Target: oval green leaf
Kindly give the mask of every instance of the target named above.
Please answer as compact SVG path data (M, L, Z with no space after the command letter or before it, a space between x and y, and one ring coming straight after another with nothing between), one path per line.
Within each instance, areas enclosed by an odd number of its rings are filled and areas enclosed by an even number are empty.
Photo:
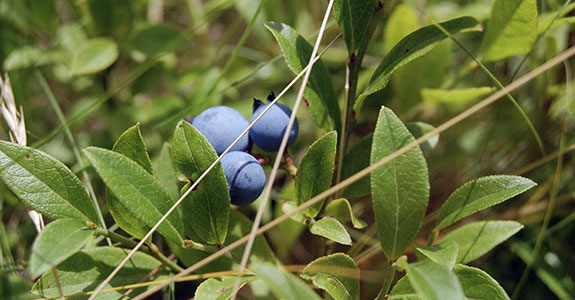
M390 52L379 65L374 74L368 87L360 96L354 107L354 111L358 111L362 104L360 100L384 88L387 84L393 72L402 66L432 50L435 45L448 37L444 32L434 25L428 25L410 34L401 40ZM477 21L470 17L460 17L440 24L446 31L453 35L462 32L473 30L477 30Z
M230 198L226 179L222 168L220 164L211 170L203 180L181 205L184 222L185 233L192 238L199 238L201 242L212 244L221 244L225 241L228 228L230 205ZM206 138L194 127L186 121L181 121L177 126L174 133L171 149L171 154L174 164L179 171L192 181L197 179L218 157L215 151Z
M441 240L440 245L454 241L458 244L459 252L457 259L457 263L468 263L480 257L495 247L503 242L523 228L523 225L514 221L482 221L468 224L457 229L449 233Z
M331 131L321 137L311 145L305 154L299 166L295 182L297 204L301 205L322 192L326 190L331 186L334 170L337 139L337 132ZM323 205L323 200L306 209L304 213L311 218L315 217L319 212Z
M486 272L480 269L464 265L457 264L453 269L455 274L458 278L463 288L465 295L468 299L487 300L508 300L509 298L504 290L495 279L494 279Z
M447 243L431 246L427 246L415 244L414 245L415 250L420 253L432 261L436 263L444 266L451 270L455 264L457 259L458 253L458 246L456 242L452 241L445 242Z
M100 224L95 208L79 179L61 162L45 153L35 149L4 141L0 141L0 177L9 189L28 205L42 214L54 219L65 218L71 218L83 221L90 221L95 224Z
M501 300L505 300L509 299L502 287L487 273L479 269L463 265L458 264L453 267L453 272L457 277L463 289L466 299L489 300L487 299ZM413 288L406 275L397 282L392 290L388 299L391 300L417 300L422 299Z
M65 260L77 252L91 239L93 232L92 228L86 228L86 224L73 219L60 219L52 222L43 229L36 238L32 246L29 269L32 277L36 278Z
M153 25L138 31L131 37L130 42L133 48L147 55L151 55L162 52L173 52L186 47L188 44L188 40L184 34L178 29L174 27L166 25Z
M508 176L502 175L500 176L489 176L478 178L466 183L455 191L442 206L439 215L437 222L437 230L441 230L460 220L465 217L484 209L499 204L536 186L536 183L529 179L518 176Z
M317 221L310 226L310 233L327 238L328 239L344 245L352 245L352 241L350 235L342 224L337 220L328 216Z
M407 265L407 275L409 282L422 300L460 300L465 299L463 289L455 274L451 270L444 266L431 261L423 261Z
M110 66L115 62L119 55L117 46L113 40L104 38L98 38L96 39L88 40L78 47L77 51L75 52L72 60L71 71L73 75L82 75L95 73L104 70Z
M102 282L127 255L130 250L111 247L99 247L94 249L84 250L77 253L62 263L57 267L58 279L64 296L74 295L72 294L91 292L96 288L95 283ZM150 256L141 252L137 252L111 281L103 288L105 289L127 285L136 283L144 279L147 281L159 280L167 278L166 272L162 270L148 278L148 274L153 270L160 267L161 263ZM56 283L56 279L52 272L48 272L37 281L32 290L32 292L47 298L59 298L60 294ZM102 292L98 297L98 299L108 300L117 299L126 291L124 290ZM130 296L132 297L144 291L150 287L136 288ZM89 295L79 296L73 299L87 299Z
M169 143L164 143L161 150L159 154L152 162L155 177L168 191L173 199L179 197L179 190L177 180L177 175L174 169L169 149Z
M313 118L317 125L327 131L341 129L341 115L337 97L334 90L332 80L328 69L319 59L314 65L310 75L308 86L305 91L305 96L309 104L308 106ZM312 46L292 28L286 24L269 22L264 25L273 35L277 41L280 47L285 60L290 70L296 74L302 71L308 64L313 50Z
M263 280L265 283L271 290L278 299L294 300L298 299L315 300L321 300L321 298L315 293L311 287L295 276L276 266L268 264L255 264L251 269L255 272L259 279Z
M328 205L326 206L324 214L327 216L333 217L342 222L351 222L354 228L359 229L365 228L367 225L367 223L355 217L351 205L347 199L343 198L338 198L340 199L335 199L328 203Z
M85 154L108 188L121 203L148 226L152 228L170 208L174 203L174 201L162 185L158 183L155 178L136 162L121 154L113 151L94 147L85 148ZM174 211L158 228L158 232L171 241L181 245L183 241L181 234L183 231L182 219L178 211Z
M533 46L537 38L538 32L538 12L536 0L495 0L492 6L491 16L487 26L487 30L483 39L481 47L481 51L485 61L497 61L512 56L525 54L529 52Z
M411 244L418 232L426 209L429 196L429 182L427 165L420 148L416 147L371 173L371 187L373 202L373 208L378 230L379 239L386 257L391 260L397 258ZM370 160L372 164L377 162L415 140L414 138L398 117L388 108L383 107L380 111L374 134Z
M137 163L149 173L152 173L152 168L145 144L139 128L139 123L126 130L117 140L112 149L114 151L122 154ZM112 216L118 225L118 226L131 235L139 239L143 238L147 232L151 227L145 225L143 221L136 216L120 201L107 189L106 198L109 210Z
M468 88L450 90L425 88L420 91L423 99L424 104L428 107L435 107L442 105L450 110L455 111L461 110L470 104L494 92L496 89L492 87L474 87Z
M416 139L421 137L436 129L435 127L426 123L420 122L409 122L404 124L406 127L414 137ZM424 156L428 156L438 143L439 141L439 134L433 136L428 140L420 145L420 147Z
M333 12L340 28L349 53L354 53L359 48L360 44L368 29L370 22L377 8L375 0L335 0L333 6Z
M235 282L237 277L233 276L224 276L220 278L211 278L206 280L199 285L194 295L194 299L199 300L226 300L230 298L232 293ZM237 289L241 289L249 280L253 280L253 277L242 276L240 279L240 284Z
M360 300L360 271L357 265L352 258L345 254L341 253L337 253L331 255L319 258L308 264L304 270L301 276L312 281L315 286L328 292L331 297L336 300Z

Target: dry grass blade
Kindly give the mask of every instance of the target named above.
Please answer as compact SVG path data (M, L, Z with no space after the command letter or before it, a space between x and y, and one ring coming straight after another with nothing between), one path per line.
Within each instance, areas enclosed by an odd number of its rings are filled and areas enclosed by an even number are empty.
M545 72L566 60L575 55L575 47L571 47L559 55L520 78L501 90L484 99L478 103L439 126L434 130L410 143L397 151L374 164L364 169L306 202L292 211L277 218L263 226L256 233L261 234L273 228L291 217L325 198L330 196L360 179L366 176L378 168L397 158L412 149L427 141L434 136L450 128L481 110ZM173 277L167 282L152 289L134 298L136 300L143 299L160 290L169 284L195 271L247 242L249 236L244 237L218 251L186 269Z
M87 300L93 300L138 250L145 242L169 216L181 203L199 184L207 175L220 161L224 155L228 153L231 149L242 137L248 133L250 128L264 116L271 108L303 75L306 71L312 67L314 63L318 61L321 56L338 40L341 34L334 38L322 52L313 59L313 63L305 67L281 92L262 112L228 147L198 178L186 192L180 196L180 197L174 204L147 233L141 240L108 276L96 289L93 295Z
M272 188L284 153L286 149L288 140L291 134L292 128L296 119L297 112L303 97L304 92L311 73L312 67L306 69L306 71L296 98L289 121L284 134L270 174L266 184L262 199L252 226L247 243L242 256L239 269L241 273L246 269L247 263L255 240L257 229L259 228L264 211L267 206ZM326 9L322 23L313 49L309 59L308 66L313 65L315 57L318 51L334 1L335 0L330 0ZM233 287L230 299L234 300L236 299L241 279L241 277L237 276Z

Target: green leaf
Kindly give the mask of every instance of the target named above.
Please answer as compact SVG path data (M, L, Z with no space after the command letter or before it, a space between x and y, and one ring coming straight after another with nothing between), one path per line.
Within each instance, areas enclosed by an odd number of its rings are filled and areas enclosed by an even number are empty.
M326 205L324 215L333 217L342 222L351 222L354 228L359 229L365 228L367 225L367 223L355 217L351 205L347 199L343 198L338 198L340 199L335 199L328 203L327 207Z
M32 246L31 252L30 263L29 267L31 276L35 278L62 262L80 250L92 237L93 229L87 228L85 224L79 221L72 219L61 219L52 222L43 229L36 238Z
M287 214L295 210L296 210L298 205L293 201L286 201L281 204L282 210L285 214ZM301 224L306 224L307 217L302 212L298 212L291 216L290 219Z
M226 179L222 168L219 163L214 169L210 171L204 179L181 205L183 213L185 231L187 235L198 238L202 241L211 244L221 244L225 241L228 228L230 205L230 198ZM197 179L217 158L216 152L204 136L186 121L181 121L177 126L174 133L171 151L171 156L177 169L192 181Z
M320 300L321 298L306 284L302 280L280 268L269 264L256 264L251 268L261 280L263 280L267 286L271 289L275 296L280 299L291 300L305 299L308 300Z
M108 188L124 206L128 209L148 226L152 228L170 208L174 202L170 197L167 191L155 179L152 175L134 161L119 153L104 149L94 147L90 147L84 150L86 155ZM183 240L180 234L183 230L182 220L177 210L175 211L158 227L158 232L174 243L181 244Z
M385 300L417 300L421 299L416 291L414 290L409 281L408 276L404 276L398 280L394 286L389 294L389 297Z
M340 111L337 97L334 90L330 73L320 59L314 65L310 75L309 82L304 94L309 104L308 106L313 118L317 125L326 131L333 130L340 130L341 126ZM309 62L313 47L292 28L285 24L272 22L268 22L264 25L273 34L279 45L285 60L290 70L296 74L302 71Z
M325 217L317 221L310 226L310 233L321 236L341 244L348 245L352 246L352 241L350 235L342 224L338 220L329 217Z
M370 21L376 10L376 0L335 0L333 6L333 12L341 30L349 53L354 53L359 47L363 38L365 35L370 24Z
M463 265L456 264L453 269L453 272L457 277L463 289L466 299L488 300L489 299L498 300L509 299L500 285L487 273L479 269ZM417 300L422 299L413 288L409 282L407 276L403 276L395 285L390 294L389 300Z
M537 38L538 30L538 23L537 0L495 0L492 6L491 16L487 26L487 29L481 45L481 52L485 61L490 62L500 60L512 56L525 54L529 52L533 46Z
M188 44L188 40L184 34L177 28L166 25L153 25L146 28L144 28L136 32L130 39L130 44L137 50L142 52L147 55L151 55L162 52L173 52L185 48Z
M337 139L337 133L334 131L330 131L314 142L309 148L305 154L299 166L295 182L297 204L301 205L322 192L326 190L331 186L334 170ZM323 200L306 209L304 213L310 217L315 217L319 212L323 205Z
M164 143L161 149L159 154L152 162L155 177L168 191L173 199L179 197L179 190L177 182L177 176L173 166L172 160L170 156L169 145L168 143Z
M104 70L113 64L117 59L119 54L117 46L113 40L104 38L99 38L95 39L89 40L79 46L72 59L71 70L72 74L77 75L82 75L96 73Z
M420 148L416 147L371 173L371 187L373 202L373 208L378 230L379 239L387 259L393 260L403 253L412 242L419 230L426 208L429 196L429 183L427 165ZM390 109L383 107L380 111L374 134L370 160L372 164L377 162L415 140L401 121Z
M325 290L335 300L360 300L360 270L352 258L345 254L341 253L337 253L331 255L319 258L308 264L301 275L304 278L311 280L316 287Z
M444 41L439 43L436 47L424 56L415 59L403 67L395 71L391 80L394 94L400 104L401 112L409 114L412 109L421 102L420 89L427 88L439 87L443 82L445 76L448 72L452 61L452 41ZM414 31L420 28L420 19L415 9L405 4L397 6L393 11L386 24L384 32L384 49L386 54L402 39ZM428 75L433 73L433 77Z
M510 237L524 227L516 221L482 221L468 224L457 229L445 235L439 244L444 245L450 241L454 241L458 244L459 252L457 259L457 263L468 263L480 257Z
M455 111L463 109L468 105L494 92L496 88L490 87L471 87L473 88L468 88L449 90L425 88L420 91L425 105L429 107L435 107L441 105L443 105L449 109Z
M98 283L102 282L127 255L130 250L111 247L98 247L96 248L82 251L69 258L57 267L58 279L64 295L65 296L93 291ZM140 280L153 281L167 278L166 272L162 270L148 278L148 274L153 270L160 267L160 263L150 256L141 252L137 252L111 281L103 289L118 287L139 282ZM33 288L33 292L47 298L57 298L60 296L54 275L49 271L37 281ZM99 295L98 299L108 300L117 299L126 291L124 290L103 292ZM140 288L136 288L130 296L132 297L144 291L150 287L144 287ZM87 299L90 295L77 296L73 299Z
M436 129L435 127L426 123L420 122L409 122L404 125L414 137L416 139L421 137ZM439 141L439 134L433 136L425 142L419 146L425 156L429 155L438 143Z
M139 124L136 124L125 131L117 140L112 149L114 151L122 154L137 163L149 173L152 174L152 168L145 144L139 128ZM143 221L133 214L125 204L120 201L107 189L106 197L107 203L111 214L119 227L134 237L142 239L151 228L150 226L146 226Z
M199 285L195 293L194 299L199 300L225 300L230 299L237 276L224 276L218 279L212 278L206 280ZM238 289L242 288L248 281L254 279L251 277L242 276L240 279L240 284Z
M135 8L132 6L137 2L130 0L88 0L87 2L89 11L92 18L98 31L107 34L111 34L115 33L119 34L124 33L131 29L132 20L134 17Z
M0 177L9 189L28 205L44 215L53 219L66 218L71 218L83 221L88 220L95 224L100 224L95 208L79 179L61 162L45 153L35 149L4 141L0 141Z
M362 93L354 106L354 110L358 111L362 104L360 100L384 88L387 84L392 74L399 68L430 51L439 42L448 37L447 35L434 25L428 25L410 34L401 40L390 52L379 65L375 72L367 89ZM475 19L468 17L463 17L440 23L440 24L446 31L453 35L462 32L476 30L478 24Z
M456 242L452 241L449 241L443 244L432 246L426 246L422 245L414 244L414 248L420 253L432 261L436 263L444 266L451 270L455 264L457 259L458 253L458 246Z
M468 266L458 264L452 269L458 278L463 288L465 295L468 299L487 300L505 300L509 299L506 293L496 280L495 280L486 272L480 269Z
M370 162L371 145L374 136L370 134L362 138L346 151L343 161L341 171L341 178L344 180L350 177L359 171L369 166ZM368 175L353 183L345 188L341 192L341 196L351 199L364 197L370 194L370 176Z
M452 299L457 300L465 299L462 287L456 276L451 270L444 266L430 261L423 261L407 265L407 275L409 282L421 299L428 300L448 300Z
M529 179L518 176L506 176L488 176L479 178L466 183L450 195L446 202L442 205L437 222L437 230L441 230L460 220L465 217L477 212L505 201L530 189L537 184Z

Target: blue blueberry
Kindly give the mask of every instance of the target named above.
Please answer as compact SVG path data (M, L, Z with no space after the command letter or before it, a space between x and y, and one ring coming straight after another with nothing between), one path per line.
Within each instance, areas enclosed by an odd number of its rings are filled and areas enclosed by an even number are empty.
M248 205L258 198L264 188L266 181L264 170L257 160L251 155L245 152L236 151L232 151L224 155L221 162L229 188L231 203L237 205Z
M266 151L273 152L277 151L279 148L290 118L292 112L287 106L277 103L250 129L249 134L251 139L257 146ZM254 111L250 121L253 122L264 110L275 97L272 92L268 98L268 104L266 105L259 100L255 99L254 106ZM290 133L287 145L291 145L296 139L298 132L298 123L296 118Z
M204 135L219 155L247 128L249 124L243 115L234 109L226 106L216 106L207 109L192 119L185 119L189 122L200 132ZM237 144L232 147L231 151L246 151L249 146L249 140L248 135L244 135Z

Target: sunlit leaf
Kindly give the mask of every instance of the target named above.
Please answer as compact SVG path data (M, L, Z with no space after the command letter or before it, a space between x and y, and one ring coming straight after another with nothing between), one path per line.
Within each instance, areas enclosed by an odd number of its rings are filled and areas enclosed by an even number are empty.
M298 205L300 205L317 195L326 190L331 186L334 170L335 159L337 140L337 135L335 131L331 131L322 136L309 147L298 168L297 176L295 182L297 201ZM322 201L306 209L304 213L312 218L315 217L323 206L323 201Z
M442 205L437 222L437 229L441 230L463 218L479 211L503 202L536 186L534 182L529 179L518 176L488 176L479 178L466 183L450 195L446 202Z
M230 197L226 180L221 163L214 167L203 180L181 205L184 224L186 234L195 240L199 238L201 242L213 244L224 243L228 229L228 225L230 206ZM191 181L196 180L217 158L217 154L206 138L194 127L186 121L180 121L175 130L171 147L171 157L177 169Z
M71 219L61 219L52 222L43 229L36 238L31 250L30 265L30 272L33 278L36 278L73 255L78 251L90 240L93 233L93 229L87 228L85 224L79 221Z
M401 156L371 173L371 187L373 202L373 209L378 230L379 239L386 257L391 260L397 258L411 244L419 230L426 209L429 196L429 183L427 165L420 148L413 148ZM414 140L411 134L399 119L390 109L382 107L375 129L371 151L371 163L373 164L393 153Z
M83 221L89 220L96 225L100 223L94 206L79 179L61 162L45 153L35 149L4 141L0 141L0 179L25 203L41 213L53 219L64 218L71 218Z
M487 30L483 39L481 47L481 51L485 61L497 61L512 56L529 53L536 40L538 32L538 13L536 0L495 0L492 5L492 9L491 16L487 25Z
M320 60L315 63L310 75L309 82L304 95L307 100L308 106L314 120L318 125L326 131L333 130L340 130L341 126L341 122L340 111L337 98L333 86L330 73L324 64ZM292 28L285 24L272 22L268 22L265 26L274 36L280 47L287 64L292 72L297 73L301 72L309 62L313 47Z
M318 258L307 265L301 276L312 281L315 286L328 292L331 297L336 300L360 300L360 270L352 258L345 254L341 253L337 253L327 256Z
M310 226L310 233L321 236L341 244L347 245L351 245L352 243L351 237L345 228L340 222L333 218L326 217L317 221Z
M523 225L514 221L483 221L467 224L451 232L444 236L439 244L444 245L450 241L454 241L458 244L459 252L457 259L457 263L468 263L480 257L498 245L505 241L510 237L523 228Z

